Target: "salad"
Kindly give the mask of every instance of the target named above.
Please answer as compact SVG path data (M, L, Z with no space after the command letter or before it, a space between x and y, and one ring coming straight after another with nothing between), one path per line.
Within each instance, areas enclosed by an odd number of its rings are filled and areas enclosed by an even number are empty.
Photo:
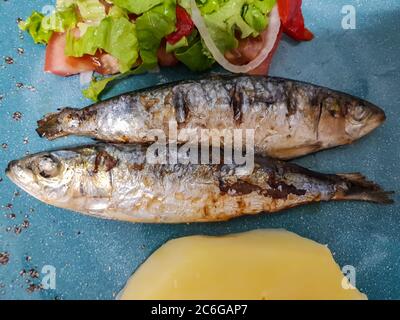
M229 71L237 73L266 74L283 32L298 41L310 41L314 36L305 26L301 8L302 0L57 0L55 11L48 16L34 10L30 17L19 23L19 27L30 34L35 42L46 45L45 71L61 76L81 75L81 82L88 85L83 91L84 96L96 101L107 86L112 82L127 76L155 70L160 66L173 66L181 62L193 71L205 71L217 63Z

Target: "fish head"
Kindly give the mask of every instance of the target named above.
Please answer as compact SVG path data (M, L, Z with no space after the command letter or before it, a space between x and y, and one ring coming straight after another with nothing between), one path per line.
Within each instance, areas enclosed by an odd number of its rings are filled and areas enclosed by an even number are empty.
M386 116L383 110L369 102L361 100L359 100L347 105L346 124L345 129L347 134L356 139L360 138L368 134L377 128L386 120Z
M343 94L330 94L325 97L321 104L321 109L318 124L318 138L325 147L333 147L339 145L348 144L368 134L381 125L385 121L386 117L384 111L378 107L367 101Z
M28 156L19 160L11 161L8 165L6 172L7 176L17 185L30 194L42 201L51 204L58 203L66 200L75 170L72 153L67 158L65 153L55 152L44 152L34 155Z

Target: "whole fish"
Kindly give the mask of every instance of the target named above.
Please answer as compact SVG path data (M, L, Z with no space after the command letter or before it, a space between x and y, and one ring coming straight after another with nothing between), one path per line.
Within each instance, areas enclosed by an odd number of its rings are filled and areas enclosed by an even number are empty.
M328 148L351 143L369 133L385 121L385 114L381 109L368 102L349 95L306 83L283 79L258 76L219 76L201 80L179 82L125 94L82 109L66 108L57 113L50 114L38 122L37 133L51 140L60 137L70 135L88 136L103 141L117 143L150 143L155 141L153 130L163 130L167 138L183 143L190 139L186 136L179 137L182 129L255 129L254 140L256 153L280 159L290 159ZM169 131L171 121L177 123L178 137L173 138Z
M270 158L256 158L253 172L246 175L241 172L242 166L234 163L206 164L150 164L148 160L147 147L138 145L113 145L100 144L96 145L36 154L10 163L6 172L9 178L16 184L36 198L48 204L98 217L135 222L160 223L208 222L226 220L247 214L255 214L261 212L274 212L312 202L335 200L358 200L382 203L391 203L388 193L383 191L376 185L367 181L359 174L344 174L336 175L316 173L295 165Z

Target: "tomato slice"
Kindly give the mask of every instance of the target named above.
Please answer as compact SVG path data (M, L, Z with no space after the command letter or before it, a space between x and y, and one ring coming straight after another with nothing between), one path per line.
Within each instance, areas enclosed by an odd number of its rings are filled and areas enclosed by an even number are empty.
M266 59L265 59L263 63L255 69L249 72L250 75L267 75L269 71L270 66L274 55L279 46L280 41L282 37L282 27L277 37L277 39L273 48Z
M175 44L176 43L183 38L183 37L188 36L193 32L194 28L194 23L191 18L191 17L185 9L178 5L176 7L176 31L167 36L166 37L167 42L171 44Z
M240 39L238 47L225 53L225 58L232 63L238 65L244 65L255 59L258 55L265 45L265 35L267 31L264 31L261 35L255 38L250 37L244 39ZM282 35L282 28L278 35L273 48L267 57L262 64L255 69L249 72L249 74L254 75L267 75L271 63L274 55L279 45Z
M302 7L302 0L278 0L278 6L279 12L281 19L283 28L285 33L294 39L298 41L311 41L314 37L313 33L306 28L305 25L301 7Z
M179 62L176 58L173 52L169 53L166 52L166 44L165 40L163 40L157 52L158 63L160 66L167 67L174 66L178 64Z
M70 57L65 56L64 52L66 43L66 33L53 33L52 37L51 37L46 50L46 58L44 70L47 72L55 74L61 76L69 76L83 72L93 71L100 65L96 58L88 55L86 55L80 58Z

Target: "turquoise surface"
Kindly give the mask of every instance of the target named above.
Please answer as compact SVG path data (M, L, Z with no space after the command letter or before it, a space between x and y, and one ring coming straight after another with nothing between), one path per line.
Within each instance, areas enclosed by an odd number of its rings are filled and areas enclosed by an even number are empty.
M167 240L185 235L200 234L218 235L261 228L284 228L329 246L341 266L350 265L355 266L357 287L373 299L400 299L400 275L399 148L400 38L399 34L400 6L399 0L304 0L304 13L309 26L315 32L316 38L313 42L298 44L285 37L275 57L271 70L272 75L303 80L347 92L369 100L386 110L388 120L383 126L366 138L351 146L342 147L306 157L295 162L321 172L355 172L360 171L386 188L397 192L394 205L386 206L351 202L315 204L272 215L262 214L214 224L150 225L125 223L95 219L45 205L22 192L5 177L4 170L9 161L21 157L27 152L36 152L60 146L69 146L90 141L86 139L71 138L50 142L39 138L35 132L36 122L41 116L62 106L82 107L90 103L81 96L78 77L66 79L43 73L44 47L33 43L28 36L18 31L16 19L27 17L34 8L39 10L54 1L9 0L0 2L0 133L0 252L9 252L9 262L0 266L0 299L112 299L135 269L156 249ZM162 69L161 74L150 74L129 78L107 94L109 96L178 79L196 77L183 68ZM46 264L56 267L56 289L28 292L30 284L41 283L41 270ZM356 10L357 24L355 30L344 30L341 24L343 16L341 10L344 5L353 5ZM12 57L15 63L7 64L5 57Z

